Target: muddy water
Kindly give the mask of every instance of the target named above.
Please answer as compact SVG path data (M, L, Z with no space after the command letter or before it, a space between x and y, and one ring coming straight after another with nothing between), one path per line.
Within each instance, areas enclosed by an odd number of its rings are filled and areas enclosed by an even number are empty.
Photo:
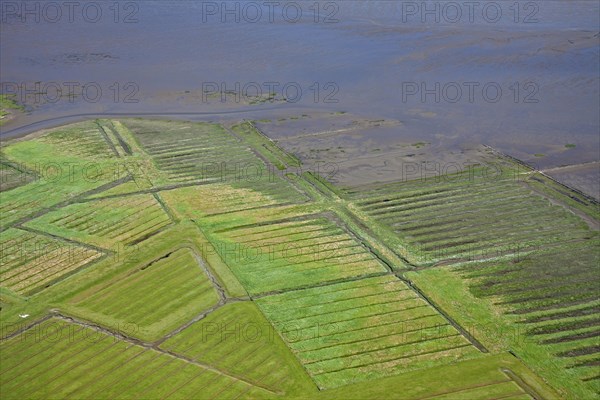
M40 3L39 15L27 14L24 21L14 9L3 8L0 36L0 69L4 92L15 90L29 111L1 127L4 135L22 134L26 131L103 113L156 114L188 119L221 118L214 113L244 111L243 118L279 118L288 114L343 111L371 119L381 118L402 121L402 129L385 136L390 143L420 141L457 145L485 143L544 168L599 160L599 3L595 1L559 1L516 2L510 1L483 2L472 11L458 1L459 9L446 2L361 1L325 2L295 2L292 8L275 7L272 15L263 2L226 2L234 14L227 14L221 2L163 1L118 2L119 14L107 3L99 2L103 14L94 22L94 9L75 9L71 23L66 12L55 23L56 12ZM258 85L263 94L270 92L269 82L280 101L251 101ZM25 97L23 88L15 89L12 83L25 84L31 93ZM225 84L226 94L216 93L214 84ZM79 84L69 97L67 82ZM35 82L40 82L44 94L36 96ZM63 95L56 101L56 84L63 89ZM236 83L247 93L236 97ZM90 91L84 96L78 88L87 84ZM204 98L203 91L214 91L214 97Z

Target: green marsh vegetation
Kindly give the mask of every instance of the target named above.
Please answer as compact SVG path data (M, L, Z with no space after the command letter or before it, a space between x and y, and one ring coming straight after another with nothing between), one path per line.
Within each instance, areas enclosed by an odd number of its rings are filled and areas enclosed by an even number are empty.
M0 346L1 398L323 398L511 398L588 398L598 391L598 289L598 204L498 154L490 155L498 173L490 176L483 165L440 179L403 181L338 187L312 171L301 171L302 161L262 134L251 121L228 124L127 119L86 121L3 144L1 160L12 183L1 188L0 322L3 327Z
M18 104L15 100L15 96L5 95L0 95L0 126L2 126L11 116L14 112L24 111L24 107Z

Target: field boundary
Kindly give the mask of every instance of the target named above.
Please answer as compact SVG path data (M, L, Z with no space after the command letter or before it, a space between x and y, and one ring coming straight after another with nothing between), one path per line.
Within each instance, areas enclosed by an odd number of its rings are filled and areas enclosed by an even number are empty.
M411 281L405 278L398 273L395 274L395 276L403 282L409 287L421 298L428 304L433 308L445 319L459 332L475 347L482 353L489 353L489 350L469 333L432 300Z
M63 314L58 309L52 309L49 314L19 332L15 332L5 339L2 339L2 342L13 338L42 323L53 318L85 328L91 329L102 333L121 341L127 342L134 345L146 348L197 366L215 373L266 391L272 394L279 394L270 389L257 384L245 378L227 372L220 369L174 352L163 349L153 343L143 341L139 339L128 336L121 332L116 332L112 330L95 323L67 315Z

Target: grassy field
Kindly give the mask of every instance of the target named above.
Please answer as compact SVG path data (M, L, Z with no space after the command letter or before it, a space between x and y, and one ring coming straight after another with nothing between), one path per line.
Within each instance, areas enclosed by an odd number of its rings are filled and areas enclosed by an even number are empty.
M538 195L527 185L526 175L521 175L522 170L506 162L496 166L497 171L493 178L486 175L487 169L475 166L454 175L428 177L405 182L347 189L344 193L367 218L383 225L390 234L398 237L407 249L402 252L414 265L431 265L435 263L494 258L530 251L544 246L586 239L593 235L584 221L548 199Z
M98 321L105 321L111 326L122 324L135 324L138 330L136 336L148 340L155 340L202 312L216 305L219 300L217 291L196 260L197 255L187 248L183 248L172 251L145 265L124 272L81 293L73 299L72 313Z
M215 231L212 236L218 248L242 284L253 294L306 286L364 275L386 273L385 266L361 244L360 240L330 214L306 215L266 222L246 224Z
M253 121L214 123L130 119L116 120L101 119L56 128L2 144L0 158L2 184L0 194L0 398L43 398L356 399L379 398L420 399L588 399L600 392L598 315L600 310L598 204L501 155L489 152L497 177L482 165L441 179L421 179L338 188L315 173L302 172L302 162L262 134Z
M597 299L576 307L556 305L555 310L538 311L528 315L516 312L517 308L505 304L506 296L487 296L475 295L476 291L473 280L465 280L463 273L450 266L408 273L409 279L431 295L432 299L462 326L478 339L492 352L510 351L522 360L533 370L552 382L562 398L576 399L581 398L593 398L598 390L598 379L588 379L594 377L598 370L592 365L579 365L598 358L598 351L591 348L598 340L586 336L578 337L578 328L569 324L575 320L586 321L586 315L579 309L593 308L597 303ZM588 354L562 354L565 350L586 348ZM544 333L540 329L547 325L559 328L556 333ZM555 340L561 337L567 340ZM592 297L597 292L591 292ZM588 328L587 332L595 330Z
M93 122L85 122L53 130L45 135L33 137L29 140L20 140L8 146L2 145L2 160L17 166L20 172L32 176L28 183L0 192L0 230L25 222L36 215L75 199L125 176L119 169L119 163L113 156L108 145L104 140L97 124ZM17 178L13 170L13 180Z
M321 389L334 387L354 382L395 374L404 371L455 362L460 359L477 356L480 352L428 303L395 276L383 276L285 293L258 299L259 306L271 321Z
M0 191L5 192L22 185L24 185L34 180L35 176L22 167L17 163L11 162L0 157Z
M436 176L391 184L344 189L339 195L349 200L349 206L366 223L376 223L392 248L414 265L417 271L403 274L455 317L467 329L475 329L475 337L497 336L487 344L499 351L513 351L520 355L538 372L556 382L563 395L570 398L585 398L600 391L598 314L600 261L599 255L598 204L508 159L498 158L494 165L496 173L493 179L487 178L481 166L475 166L460 173L447 176ZM469 285L448 286L451 273L456 274ZM484 299L491 302L491 307L478 313L470 311ZM503 323L488 317L496 314L508 316ZM436 272L438 267L448 272ZM505 334L495 335L499 329Z
M2 368L0 378L3 398L12 399L37 398L88 398L93 399L132 398L162 398L184 399L199 395L203 398L234 398L240 396L267 398L268 392L237 378L191 362L187 362L166 353L118 339L101 331L56 319L51 319L33 328L34 334L26 339L18 338L2 342L1 347Z
M102 252L82 245L54 238L46 235L29 232L19 229L11 228L0 233L0 285L20 294L31 294L63 278L67 275L72 273L103 256Z
M299 193L284 187L273 191L277 186L267 186L251 188L236 187L228 184L216 183L209 185L186 187L163 191L161 195L167 204L173 208L179 218L198 218L240 211L256 209L271 206L302 202Z
M74 204L49 213L33 221L28 222L26 226L46 231L58 235L109 249L119 244L129 245L141 242L172 222L156 197L150 194L142 194L124 197L96 200Z
M507 399L516 400L557 398L557 394L550 389L521 362L510 354L500 354L459 362L452 365L430 368L425 375L420 371L409 371L403 374L376 380L371 385L359 384L353 384L323 392L323 397L327 399L337 399L341 398L356 399L379 398L429 399L450 400L474 400Z
M493 298L496 305L512 316L525 334L551 354L568 370L569 374L588 384L596 391L600 390L600 376L598 368L600 361L600 320L598 316L600 309L600 301L597 290L598 286L597 278L600 274L600 254L597 250L600 243L597 238L593 244L584 242L541 251L514 262L468 265L459 269L460 274L470 280L472 293L479 298Z
M302 394L302 390L310 386L310 380L301 367L287 349L284 343L268 321L251 301L229 304L191 326L162 344L161 348L169 350L217 367L236 375L244 377L254 384L282 394L289 393ZM298 379L299 375L305 379Z

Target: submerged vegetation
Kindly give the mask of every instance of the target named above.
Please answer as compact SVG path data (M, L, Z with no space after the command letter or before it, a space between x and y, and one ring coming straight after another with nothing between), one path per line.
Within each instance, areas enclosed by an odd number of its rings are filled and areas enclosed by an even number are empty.
M590 398L600 390L599 360L599 204L498 153L489 154L490 165L474 164L466 171L439 177L355 186L336 186L313 171L302 170L302 162L266 136L250 120L227 124L125 119L88 121L53 129L46 133L6 143L1 149L2 189L0 196L0 322L3 327L0 348L0 393L2 398L365 398L369 397L503 399Z

